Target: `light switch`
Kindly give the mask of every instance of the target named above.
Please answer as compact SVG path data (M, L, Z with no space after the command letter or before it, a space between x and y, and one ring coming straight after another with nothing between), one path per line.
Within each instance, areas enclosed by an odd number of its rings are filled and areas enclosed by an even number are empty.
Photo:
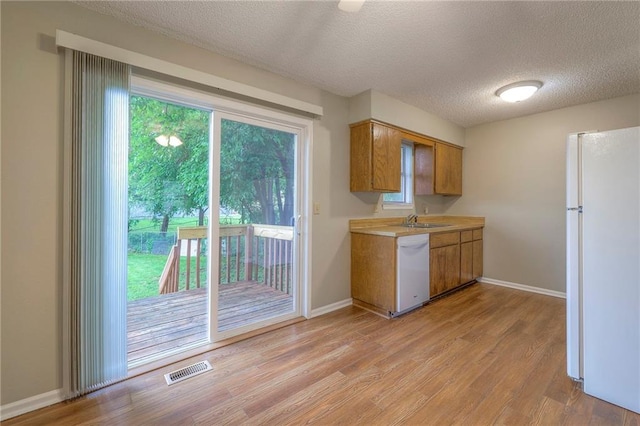
M320 213L320 203L316 202L314 202L313 205L313 214L315 215L319 215Z

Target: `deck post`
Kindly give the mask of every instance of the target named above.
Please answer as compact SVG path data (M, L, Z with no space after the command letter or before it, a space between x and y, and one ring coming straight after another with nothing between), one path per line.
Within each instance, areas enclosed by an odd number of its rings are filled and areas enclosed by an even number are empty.
M252 272L253 268L252 263L253 249L253 226L248 224L246 228L245 239L245 251L244 255L245 265L245 281L253 281Z
M191 239L187 239L187 245L186 252L187 250L186 261L186 284L185 289L188 290L190 289L190 282L191 260Z
M180 265L181 255L181 241L178 237L176 244L177 248L177 258L175 266L175 291L177 292L179 288Z
M201 267L200 263L201 263L200 257L201 247L201 243L202 239L198 237L197 242L197 247L196 268L196 282L197 288L201 288L201 282L200 275Z

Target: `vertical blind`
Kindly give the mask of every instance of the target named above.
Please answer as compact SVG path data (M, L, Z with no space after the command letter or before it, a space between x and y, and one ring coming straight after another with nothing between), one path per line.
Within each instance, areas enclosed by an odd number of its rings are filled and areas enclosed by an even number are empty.
M128 152L130 67L125 64L74 50L71 77L71 116L70 225L69 342L70 360L68 381L70 397L81 395L127 376L127 340L126 336L127 282L127 158Z

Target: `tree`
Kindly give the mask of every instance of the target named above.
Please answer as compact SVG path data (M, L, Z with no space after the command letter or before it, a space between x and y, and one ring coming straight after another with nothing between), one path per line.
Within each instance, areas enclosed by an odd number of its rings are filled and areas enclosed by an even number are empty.
M208 204L207 195L208 182L207 175L209 113L192 108L185 107L141 96L132 96L129 159L129 203L140 205L156 217L162 219L161 232L167 232L170 218L179 212L189 213L206 210ZM161 146L154 139L161 134L178 136L184 143L179 146Z
M291 224L294 211L294 171L295 135L285 132L225 119L222 123L220 194L221 206L240 212L242 222L287 225Z
M200 225L204 224L204 215L208 207L209 171L209 112L173 104L141 96L131 96L131 127L129 161L129 197L131 205L139 205L156 217L162 219L161 232L167 232L170 218L179 213L191 214L197 211ZM221 208L240 213L242 222L287 225L291 224L294 212L294 172L295 138L294 134L223 118L221 127L220 202ZM179 146L161 146L154 139L161 134L178 136L184 143Z

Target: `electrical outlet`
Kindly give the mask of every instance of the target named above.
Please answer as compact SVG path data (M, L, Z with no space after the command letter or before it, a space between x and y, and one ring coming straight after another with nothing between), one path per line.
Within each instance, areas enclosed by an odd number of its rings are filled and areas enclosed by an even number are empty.
M313 205L313 214L315 215L319 215L320 213L320 203L318 202L314 202Z
M424 211L425 216L427 214L428 214L429 209L427 209L429 208L425 206Z

